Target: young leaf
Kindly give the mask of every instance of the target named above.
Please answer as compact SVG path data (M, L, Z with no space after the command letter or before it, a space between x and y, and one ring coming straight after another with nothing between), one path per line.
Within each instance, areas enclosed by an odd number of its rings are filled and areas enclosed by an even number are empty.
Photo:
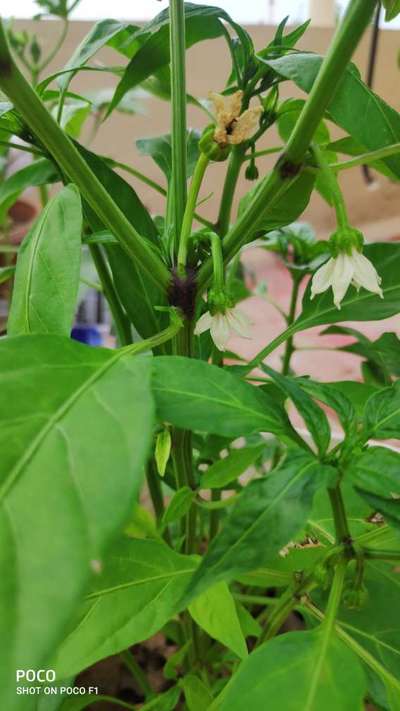
M133 56L116 90L109 112L115 108L126 92L133 88L168 64L170 60L169 37L169 10L164 10L152 21L138 30L130 39L130 43L139 47ZM240 26L233 22L227 13L219 8L186 2L185 7L185 29L186 49L203 40L216 38L224 34L224 21L229 23L234 29L240 38L242 46L247 58L252 54L253 50L250 37Z
M151 156L155 162L164 174L168 182L171 180L172 172L172 157L171 134L162 135L162 136L137 140L136 143L139 153L146 156ZM192 129L187 132L187 176L191 177L198 159L199 153L198 143L200 135L198 131Z
M244 382L228 372L204 362L177 356L154 357L153 374L153 388L159 419L183 428L190 426L191 429L229 437L236 437L260 431L270 432L286 436L294 436L284 410L269 396Z
M267 366L263 364L262 367L263 371L269 375L283 392L292 400L296 408L303 418L316 445L321 456L325 454L330 442L330 429L327 417L323 410L299 387L294 379L282 375Z
M181 685L184 691L185 699L188 709L188 711L208 711L214 698L208 688L201 679L193 674L187 674L181 681Z
M79 672L99 660L122 651L130 646L150 637L160 630L169 619L179 611L179 601L192 573L198 564L195 558L178 554L161 541L118 539L106 556L103 572L93 581L92 588L74 622L73 627L61 646L51 667L57 670L57 679L64 679Z
M334 305L331 290L327 291L311 300L310 296L311 292L310 284L308 285L303 298L302 311L295 323L296 331L304 330L314 326L342 321L356 320L361 321L380 320L399 313L400 307L400 282L398 278L400 267L400 245L392 243L375 243L365 247L364 254L373 263L382 279L383 298L362 289L358 293L354 287L350 287L343 300L339 311Z
M395 384L390 387L377 392L367 401L364 414L364 429L366 438L385 439L393 438L400 439L400 379Z
M361 79L357 69L353 64L347 71L340 85L332 98L328 112L329 117L368 150L369 152L400 141L400 117L399 113L373 92ZM269 67L284 79L291 79L303 91L309 92L318 74L322 61L320 56L310 53L287 54L275 60L266 60ZM400 159L399 154L383 160L396 176L400 178ZM368 117L368 120L360 120L360 117Z
M186 486L184 486L175 493L163 515L161 523L163 529L164 528L173 522L180 520L189 510L192 504L195 494L193 490Z
M291 449L282 464L270 474L247 485L225 522L223 528L212 541L207 552L193 578L188 590L188 597L192 597L220 580L228 581L245 572L254 570L270 562L303 526L308 518L315 492L320 488L328 484L334 472L330 467L321 465L314 457L299 449Z
M0 557L7 574L0 581L0 606L11 613L0 618L0 634L8 643L0 652L0 707L18 710L24 706L24 697L15 696L15 669L41 668L58 643L89 579L91 566L100 567L104 548L124 523L138 491L151 438L153 421L153 405L150 389L150 363L147 358L133 357L122 352L88 347L66 338L55 336L28 336L3 340L0 344L1 402L1 462Z
M214 463L202 474L200 482L200 488L205 489L218 489L223 488L234 481L250 467L262 454L265 448L264 444L261 445L241 448L232 450L227 457L218 460Z
M22 192L28 188L33 187L40 186L45 184L57 182L61 179L54 165L48 159L40 159L14 173L0 183L0 216L6 213L8 209L12 206Z
M58 83L63 92L67 89L74 75L74 71L85 64L91 57L126 27L126 23L121 23L110 19L106 19L96 23L78 46L64 68L66 70L71 69L71 72L62 74L58 79Z
M341 642L321 625L317 630L304 632L286 633L263 645L249 656L241 665L221 695L221 702L212 706L210 710L218 708L218 711L243 711L243 708L250 708L254 711L289 709L296 711L351 711L361 709L366 688L366 680L362 669L354 654Z
M188 609L190 614L197 624L205 630L209 636L217 640L230 649L240 658L243 659L248 655L247 646L243 634L237 613L235 603L227 585L223 582L219 582L211 587L193 600Z
M367 450L350 465L350 475L357 492L369 503L372 508L377 510L385 516L390 524L400 528L400 453L381 447L372 447Z
M79 284L81 247L82 213L80 196L75 186L69 185L54 197L47 205L31 230L26 237L19 251L12 300L8 322L8 335L13 336L36 333L70 336L74 318Z

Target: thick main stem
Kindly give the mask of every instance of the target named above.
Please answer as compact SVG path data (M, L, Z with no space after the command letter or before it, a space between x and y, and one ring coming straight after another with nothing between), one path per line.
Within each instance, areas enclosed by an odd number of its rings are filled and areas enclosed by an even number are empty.
M285 152L273 170L261 183L251 204L223 240L225 262L228 262L243 244L248 240L260 218L267 216L279 199L285 195L301 169L302 164L318 125L330 103L351 58L372 16L377 0L353 0L335 36L330 49L322 64L321 68L307 100L289 140ZM203 291L211 276L212 267L209 259L200 270L199 279L199 290Z
M12 102L32 132L36 136L65 174L78 188L84 198L102 221L119 240L127 253L143 268L154 283L167 289L170 279L170 275L167 267L127 219L81 156L67 135L61 130L36 93L30 86L13 61L8 46L3 24L0 19L0 87Z
M174 229L176 244L180 234L185 210L187 194L187 141L186 108L185 41L185 13L183 0L170 0L170 45L171 67L171 95L172 117L172 180L174 215Z
M229 229L233 202L235 191L239 177L241 168L244 161L245 149L243 145L233 146L226 175L217 223L216 228L218 233L221 237L225 236Z

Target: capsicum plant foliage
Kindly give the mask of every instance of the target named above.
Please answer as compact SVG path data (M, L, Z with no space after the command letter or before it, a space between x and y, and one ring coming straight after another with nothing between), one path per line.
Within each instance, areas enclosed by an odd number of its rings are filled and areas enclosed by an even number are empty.
M400 246L396 243L364 244L363 236L350 224L340 186L340 171L368 163L388 180L400 180L400 114L366 86L351 58L375 11L375 0L352 0L325 58L295 48L300 38L306 47L308 23L290 31L285 18L267 45L256 48L248 32L217 7L171 0L170 7L142 28L108 19L95 25L61 70L31 87L18 68L4 29L0 33L1 136L6 146L18 135L35 155L32 164L1 182L0 201L6 209L27 186L42 187L43 210L19 249L6 335L0 342L1 403L0 618L1 639L0 692L2 709L44 709L42 695L15 695L15 669L53 668L59 686L100 660L119 653L133 673L147 709L356 711L369 701L384 710L400 708L399 536L400 516L400 453L384 441L400 439L399 337L391 331L373 340L342 322L379 321L398 314L400 305ZM152 158L161 170L160 184L110 156L97 155L80 141L80 129L95 105L103 120L131 101L137 87L171 104L171 133L137 140L138 151ZM251 337L251 328L238 303L252 294L241 259L243 246L253 243L276 254L286 267L294 286L285 330L248 362L227 349L230 333ZM318 382L292 369L297 333L316 326L351 337L344 349L360 357L362 381ZM79 296L81 258L93 260L97 285L110 305L117 347L92 349L69 338ZM233 66L224 86L210 86L210 97L194 97L186 93L184 51L202 40L224 41ZM165 691L156 691L143 671L137 676L132 648L159 632L177 649L164 667ZM327 242L299 220L315 189L337 215L337 229ZM73 78L82 71L111 72L117 88L86 97L75 93ZM211 187L222 195L215 220L204 219L201 196L209 191L212 163L224 166L224 185ZM165 196L165 214L153 215L140 200L141 181ZM89 693L78 701L55 696L55 709L89 709L95 701ZM119 66L102 66L93 58L106 44L119 54ZM272 369L264 359L283 343L282 368ZM271 173L261 171L259 155L279 152ZM282 83L302 90L303 98L281 99ZM187 127L186 104L198 106L197 126ZM42 9L63 14L68 5L40 2ZM281 146L271 148L270 127L278 128ZM237 195L240 175L250 180L247 194ZM342 139L331 142L332 124L342 129ZM398 3L386 3L388 16L396 14ZM302 417L303 429L295 427L295 411ZM234 197L241 197L238 211L233 210ZM122 175L133 174L135 188Z

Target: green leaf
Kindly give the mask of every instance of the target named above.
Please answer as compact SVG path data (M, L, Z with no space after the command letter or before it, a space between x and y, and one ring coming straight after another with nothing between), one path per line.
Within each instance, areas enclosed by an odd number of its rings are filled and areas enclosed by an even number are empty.
M2 284L6 282L14 276L15 270L15 266L10 266L6 267L0 267L0 284Z
M364 415L364 429L366 438L385 439L393 438L400 439L400 381L398 381L390 387L380 390L370 397L366 404Z
M213 700L211 693L208 688L201 679L193 674L187 674L181 681L181 685L184 691L185 699L188 709L188 711L208 711Z
M165 305L165 299L162 290L157 288L138 265L130 259L120 245L104 244L114 279L114 283L121 302L130 320L142 338L150 337L161 330L163 321L155 310L153 306ZM149 214L132 187L108 166L106 162L77 143L78 149L107 191L139 233L155 244L158 239L158 234L154 224ZM89 222L94 232L102 231L104 226L93 211L85 204L85 210L88 216Z
M282 464L270 474L247 485L225 522L223 528L211 542L207 552L193 578L188 591L190 598L220 580L230 580L248 571L252 571L272 561L277 555L280 549L291 540L306 522L311 509L313 498L316 491L329 483L334 470L327 466L322 465L310 455L299 449L291 449Z
M0 617L0 635L7 643L0 652L0 706L17 710L23 705L24 697L15 697L15 669L41 668L58 643L88 581L92 565L98 569L106 545L123 525L139 489L152 432L153 406L150 389L150 363L147 358L133 357L123 352L88 347L66 338L55 336L25 336L3 340L0 344L1 402L1 460L0 489L1 569L8 571L0 580L0 606L9 613Z
M190 510L196 492L186 486L180 489L175 493L163 515L161 524L163 528L176 521L180 520Z
M169 64L170 59L169 40L169 10L164 10L152 21L138 30L130 39L130 43L135 46L134 54L116 90L110 111L114 109L127 91L138 85L162 68ZM191 3L185 3L185 31L186 49L201 41L216 38L224 34L223 20L232 25L240 38L248 55L252 52L251 40L248 35L240 26L233 22L227 13L219 8Z
M316 399L335 410L339 418L345 432L350 432L353 428L355 424L356 412L351 399L344 394L340 389L336 387L336 383L321 383L305 378L295 380L300 387Z
M400 524L400 453L381 447L371 447L351 463L349 473L358 493L369 503L372 508L384 515L388 522L399 528Z
M400 621L398 613L398 604L400 592L400 575L388 563L367 561L365 567L365 573L364 582L368 593L362 607L356 610L341 607L338 614L338 622L348 634L355 638L358 643L384 666L396 679L400 679ZM383 685L376 681L374 685L381 685L384 694Z
M60 177L56 169L52 163L46 159L39 159L11 175L11 176L0 183L0 216L4 214L15 202L23 191L29 188L59 181Z
M210 707L219 711L241 711L245 708L261 711L268 708L272 711L283 709L293 711L357 711L362 708L366 685L364 673L354 654L343 644L321 626L314 631L286 633L263 645L249 656L241 665L221 695L221 702Z
M394 19L400 12L400 0L383 0L383 6L385 10L385 21L388 22Z
M73 101L66 103L63 108L62 119L60 124L61 126L67 134L74 138L79 138L82 129L86 120L91 115L91 105L89 101L85 100ZM53 112L56 114L57 110Z
M126 23L121 23L110 19L106 19L95 24L76 49L64 68L64 70L72 69L71 73L65 73L59 77L58 82L61 89L65 91L73 77L75 72L73 71L84 65L91 57L126 27Z
M291 437L292 431L284 410L267 395L228 372L204 362L177 356L156 357L153 362L153 390L156 401L157 413L160 420L181 427L229 437L236 437L260 431L270 432Z
M311 300L311 284L308 285L303 298L301 313L295 322L296 331L304 330L317 325L353 320L364 321L380 320L399 313L400 307L400 245L391 243L375 243L365 247L364 254L374 265L382 278L383 299L363 289L358 292L351 286L343 299L340 311L334 306L331 290L327 291Z
M43 334L70 335L76 308L80 272L82 213L80 195L74 185L68 185L49 202L24 240L19 251L12 300L8 322L8 335L13 336L36 333Z
M328 116L369 151L375 150L400 141L400 117L399 113L378 96L361 80L358 70L352 65L347 71L340 85L332 98L328 111ZM268 66L284 79L291 79L299 88L308 93L311 89L320 69L322 62L322 57L311 53L286 54L277 60L267 61ZM383 161L400 178L400 157L396 155ZM368 120L360 120L360 117L368 116Z
M152 540L140 540L118 539L105 559L103 572L93 581L92 589L77 616L69 633L51 664L56 671L59 679L74 675L99 660L119 652L150 637L161 629L167 621L180 610L179 601L197 564L196 559L178 554L164 543Z
M152 157L155 162L164 174L169 182L172 175L172 155L171 134L166 134L161 136L137 140L136 145L139 152L143 155ZM200 135L198 131L192 129L187 132L187 176L191 177L198 159L199 153L198 143Z
M303 418L321 456L325 454L329 446L331 436L329 423L326 415L322 409L314 402L310 396L299 387L294 379L280 374L269 367L262 364L262 370L271 377L281 390L291 399L299 413Z
M202 474L200 482L200 488L205 489L222 489L235 480L249 468L262 454L265 448L264 444L261 445L241 448L232 450L227 457L220 459L214 463Z
M315 184L315 174L305 168L291 184L284 196L278 200L269 211L268 217L258 221L255 226L254 232L250 237L249 241L259 234L264 234L288 225L296 221L304 211L308 204ZM256 191L259 189L259 184L250 191L240 200L239 209L239 215L245 211L255 196Z
M247 646L243 634L237 613L235 603L227 585L223 582L219 582L211 587L193 600L188 609L192 617L199 626L205 630L210 637L219 641L225 646L233 651L239 658L243 659L248 655Z

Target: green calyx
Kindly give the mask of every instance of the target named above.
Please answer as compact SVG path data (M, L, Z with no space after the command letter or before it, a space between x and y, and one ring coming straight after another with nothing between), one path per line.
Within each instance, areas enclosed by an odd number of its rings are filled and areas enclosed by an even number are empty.
M210 161L217 162L225 161L228 157L231 149L231 145L222 145L216 142L214 137L215 131L215 125L211 124L204 130L199 142L199 148L201 152L205 154Z
M334 232L330 237L328 242L332 256L337 257L340 253L344 253L350 255L352 254L353 248L360 252L362 251L364 240L363 234L357 229L350 227L343 227Z
M211 315L215 315L217 313L224 313L233 306L232 300L226 292L220 289L211 288L208 293L208 305Z

